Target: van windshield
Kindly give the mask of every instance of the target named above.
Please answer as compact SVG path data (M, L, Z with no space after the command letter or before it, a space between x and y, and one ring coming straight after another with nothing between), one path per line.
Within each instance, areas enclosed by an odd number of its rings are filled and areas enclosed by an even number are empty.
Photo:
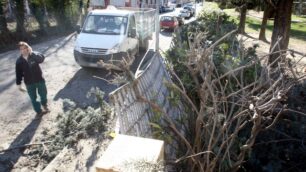
M126 33L127 21L128 21L127 17L119 16L115 16L95 15L90 15L86 20L82 32L87 33L101 34L116 35L123 35Z

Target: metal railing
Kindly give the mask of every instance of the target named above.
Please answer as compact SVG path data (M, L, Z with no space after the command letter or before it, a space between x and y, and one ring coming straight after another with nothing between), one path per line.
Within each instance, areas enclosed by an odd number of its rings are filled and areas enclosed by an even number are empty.
M152 133L150 123L152 118L154 118L154 112L148 103L144 102L138 100L136 94L138 93L149 101L154 102L160 106L167 114L170 118L175 119L179 117L182 111L181 106L177 107L173 107L168 99L170 90L166 87L166 82L171 82L171 78L167 71L164 63L163 62L162 58L159 54L152 51L148 51L144 58L142 67L138 68L136 74L140 73L133 82L125 85L111 93L110 94L110 100L114 107L115 111L119 118L120 127L119 130L122 134L138 136L145 137L152 137Z

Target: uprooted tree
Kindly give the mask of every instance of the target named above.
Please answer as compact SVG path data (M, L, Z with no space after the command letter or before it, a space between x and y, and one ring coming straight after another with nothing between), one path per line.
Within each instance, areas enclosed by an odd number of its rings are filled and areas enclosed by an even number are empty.
M296 153L303 147L302 143L306 132L293 129L301 126L297 117L306 116L287 100L289 93L295 85L306 78L295 70L297 64L286 58L279 58L277 67L267 62L267 58L270 54L258 58L255 52L256 46L246 48L242 41L238 39L232 24L226 21L226 14L204 14L194 26L184 28L174 39L173 46L167 54L168 65L175 83L168 83L168 87L185 106L185 111L181 120L175 121L168 116L157 103L147 100L141 95L135 94L139 101L146 102L157 112L161 114L160 128L167 130L163 134L168 133L174 141L178 141L179 148L175 148L177 160L167 162L173 165L180 171L203 171L207 172L220 171L236 171L240 169L251 170L269 170L276 171L288 169L300 170L304 167L302 161L295 158ZM134 77L130 76L128 62L119 67L124 70L129 77L129 82L133 82ZM291 148L283 149L284 144ZM300 152L299 157L306 156ZM289 129L295 133L288 133ZM172 140L167 140L169 145ZM220 25L220 19L224 25ZM265 148L269 148L268 154ZM265 157L266 153L270 156Z
M284 111L292 111L286 106L287 93L300 78L294 78L295 75L291 66L285 61L280 61L284 64L275 69L270 65L262 66L259 64L267 57L248 56L249 50L244 50L241 44L240 56L231 57L220 64L216 63L214 51L218 51L216 47L222 38L206 48L200 42L206 39L204 33L199 33L194 35L196 41L192 45L186 56L186 61L183 62L187 69L194 84L195 93L197 101L188 101L195 98L188 96L185 88L179 87L174 85L173 88L179 90L188 107L192 107L185 115L195 121L189 121L191 129L187 137L188 144L184 145L186 154L175 162L184 162L186 167L192 167L190 171L236 171L243 166L244 162L249 159L254 145L260 133L274 128ZM275 78L269 77L269 72L272 71L278 74ZM229 33L225 38L233 33Z

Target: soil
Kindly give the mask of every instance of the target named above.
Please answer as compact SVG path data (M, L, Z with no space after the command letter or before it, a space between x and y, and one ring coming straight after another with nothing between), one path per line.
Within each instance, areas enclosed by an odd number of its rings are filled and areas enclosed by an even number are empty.
M16 50L9 51L1 54L0 59L1 66L0 73L0 95L1 99L0 112L0 126L1 130L0 135L0 171L40 171L46 166L48 162L40 161L41 154L37 154L34 149L47 147L49 143L45 143L41 140L47 135L55 132L57 119L58 114L62 112L62 104L64 99L70 99L76 103L78 107L86 107L90 105L94 106L98 105L91 99L86 99L86 93L93 87L99 87L107 95L118 86L112 85L106 81L98 78L111 79L108 71L100 69L82 69L75 61L73 57L73 48L75 40L75 34L70 35L47 41L32 46L33 50L41 52L46 56L45 62L41 65L48 90L48 99L51 112L45 115L40 118L36 118L27 94L26 92L20 92L15 85L15 62L20 52ZM98 157L98 152L104 149L109 139L105 138L99 143L95 143L92 138L86 145L89 148L83 149L79 148L79 153L69 155L70 159L84 162L90 161L84 166L78 166L81 170L90 169L93 165L94 159ZM35 143L44 143L20 149L14 149L17 147ZM66 167L70 169L77 166L66 162ZM78 150L78 147L82 147L80 142L74 149ZM90 149L93 147L99 147L99 149ZM52 153L45 150L45 154ZM2 151L7 149L13 149L9 151ZM46 133L41 133L44 131L50 131ZM109 99L106 95L105 100ZM93 150L96 152L90 152Z
M75 61L73 54L73 49L77 34L70 34L70 35L42 42L38 44L32 45L33 50L41 52L45 55L46 59L41 65L46 82L48 93L48 102L51 112L39 118L36 117L28 96L26 92L20 92L17 88L15 82L15 64L16 60L19 56L19 50L13 50L0 54L0 95L1 99L0 110L0 126L1 130L0 135L0 171L41 171L45 168L50 171L94 171L94 163L99 158L111 139L107 133L114 131L114 123L110 124L106 133L102 133L95 137L79 140L78 144L72 147L66 147L62 150L58 150L55 152L48 151L48 136L54 134L57 128L57 115L63 112L63 99L69 99L75 102L77 107L84 108L91 106L95 108L99 105L93 98L89 99L85 96L92 87L97 87L105 93L104 100L108 101L108 94L120 86L111 84L107 80L112 80L116 73L115 71L109 71L102 69L95 69L81 68ZM135 72L144 52L140 52L132 66L132 71ZM47 155L54 158L58 153L60 158L56 158L55 162L52 162L52 158L45 162L41 157ZM23 145L31 145L26 147ZM51 161L50 167L48 165ZM9 151L3 151L9 149Z

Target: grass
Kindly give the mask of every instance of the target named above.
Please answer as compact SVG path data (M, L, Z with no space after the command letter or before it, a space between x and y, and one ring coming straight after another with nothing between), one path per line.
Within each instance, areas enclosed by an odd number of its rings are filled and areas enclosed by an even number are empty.
M306 51L304 47L306 43L306 16L302 16L292 15L292 20L291 24L290 37L289 47L303 53L306 53ZM262 21L263 11L258 12L253 10L248 10L248 14L247 16L245 30L248 35L254 37L255 39L258 38ZM239 13L233 9L224 9L223 11L228 15L230 16L229 20L233 20L237 25L239 22L239 17L238 19ZM220 10L216 2L206 2L202 10L207 11L216 10ZM266 38L269 42L270 40L272 35L273 29L273 20L268 20L267 24L266 33Z
M294 15L292 15L291 29L290 34L291 38L306 42L306 19L305 17L301 17ZM259 33L261 25L262 19L258 17L259 16L253 16L248 15L247 17L246 24L246 33L253 32ZM239 21L237 17L239 14L233 9L227 9L223 11L227 12L225 13L231 16L231 20L232 18L237 24ZM273 20L268 20L266 31L268 35L272 34L273 28ZM259 14L260 17L262 16L262 12L260 16Z
M206 11L211 10L220 10L220 9L217 3L213 2L205 2L205 4L203 6L202 10Z
M291 38L299 39L305 41L306 41L306 24L304 23L299 23L293 22L291 23L291 27L290 34ZM251 31L253 30L259 32L260 30L261 24L261 20L259 20L255 18L251 17L247 17L246 25L248 26ZM272 32L273 28L273 21L268 21L267 26L267 30Z

